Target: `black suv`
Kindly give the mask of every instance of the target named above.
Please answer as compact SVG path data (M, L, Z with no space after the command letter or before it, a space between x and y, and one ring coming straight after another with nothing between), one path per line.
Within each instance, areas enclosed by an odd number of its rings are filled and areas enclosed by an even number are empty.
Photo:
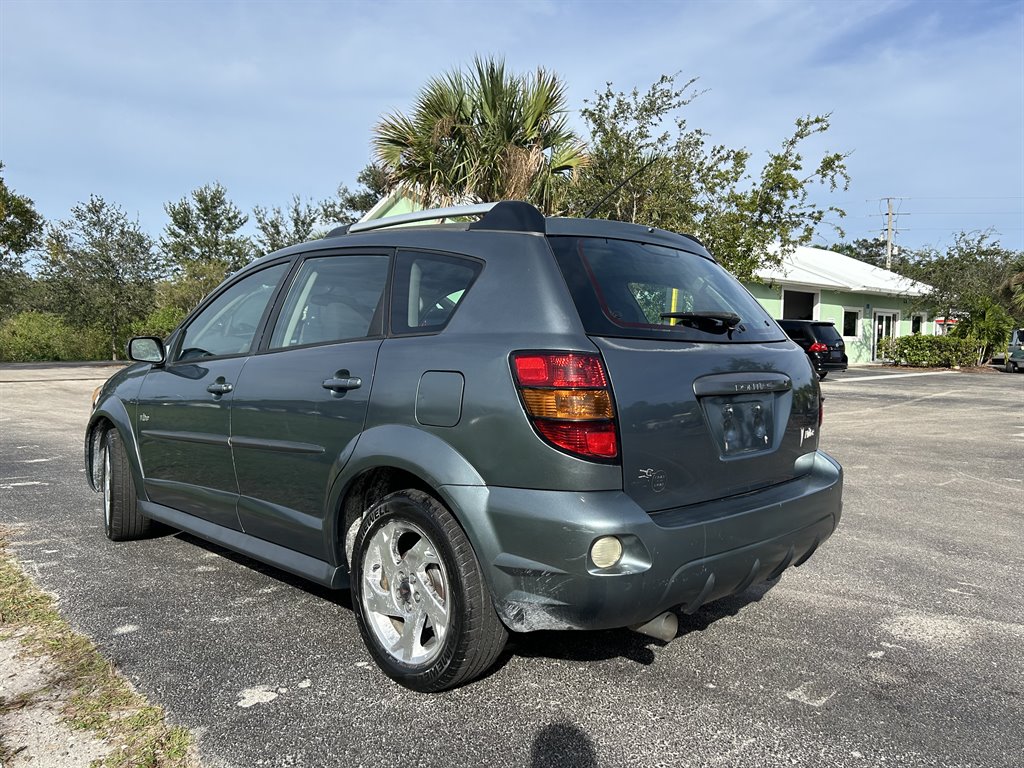
M832 321L812 321L783 319L777 321L783 330L804 349L815 371L822 380L829 371L845 371L848 366L848 358L845 352L845 344Z
M803 564L833 532L841 515L842 468L818 448L822 414L819 384L799 348L695 239L644 226L597 220L547 218L523 202L505 202L365 221L259 259L225 280L168 338L138 337L128 345L133 364L97 390L85 442L89 479L102 492L105 534L116 541L142 537L157 520L335 589L351 588L354 615L370 653L385 673L409 688L433 692L465 683L491 667L510 632L631 628L666 641L677 635L677 616ZM462 223L429 224L457 216Z

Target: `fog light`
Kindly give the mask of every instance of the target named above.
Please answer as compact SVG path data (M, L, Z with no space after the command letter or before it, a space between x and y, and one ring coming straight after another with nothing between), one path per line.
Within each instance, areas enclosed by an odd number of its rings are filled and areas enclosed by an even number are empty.
M619 539L613 536L606 536L597 539L592 545L590 553L593 563L599 568L610 568L617 564L621 559L623 552L623 548Z

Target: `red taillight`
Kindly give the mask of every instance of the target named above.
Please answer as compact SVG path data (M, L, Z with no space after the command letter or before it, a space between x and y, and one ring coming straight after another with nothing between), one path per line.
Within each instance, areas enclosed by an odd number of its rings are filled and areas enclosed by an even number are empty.
M616 431L613 422L561 422L538 419L534 422L539 432L549 441L559 447L578 455L605 458L615 458L618 454Z
M513 357L517 378L520 386L570 388L575 387L602 388L607 386L607 379L601 359L596 355L573 353L541 354L535 353L517 353Z
M816 342L808 348L808 352L827 352L829 347L825 344L820 342Z
M521 352L511 355L513 373L520 392L522 404L538 433L552 445L579 457L606 460L617 458L619 454L613 402L604 365L597 354L557 352Z

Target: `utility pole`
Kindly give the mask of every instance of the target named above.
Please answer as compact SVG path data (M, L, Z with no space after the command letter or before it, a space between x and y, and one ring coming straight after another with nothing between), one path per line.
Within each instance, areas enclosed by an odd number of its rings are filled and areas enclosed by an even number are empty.
M887 216L886 256L886 270L892 271L892 250L893 246L892 242L893 224L893 197L886 198L888 211Z

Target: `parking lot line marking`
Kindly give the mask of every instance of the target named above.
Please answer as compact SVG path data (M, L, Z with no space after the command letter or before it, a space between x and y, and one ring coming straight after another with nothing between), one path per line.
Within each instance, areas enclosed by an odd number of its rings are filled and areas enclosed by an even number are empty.
M866 376L860 376L851 378L833 379L829 383L843 383L894 378L916 377L920 376L943 375L954 373L954 371L934 371L914 373L898 373L894 374L886 373L875 374Z
M893 408L909 406L930 399L958 394L964 390L947 390L949 391L940 392L915 398L905 401L861 409L856 411L849 411L833 417L830 421L832 423L843 423L843 418L859 418L866 414L872 413Z
M1020 488L1015 488L1001 484L993 480L978 477L960 470L955 470L956 474L974 481L977 483L981 483L991 487L1014 492L1019 492Z

